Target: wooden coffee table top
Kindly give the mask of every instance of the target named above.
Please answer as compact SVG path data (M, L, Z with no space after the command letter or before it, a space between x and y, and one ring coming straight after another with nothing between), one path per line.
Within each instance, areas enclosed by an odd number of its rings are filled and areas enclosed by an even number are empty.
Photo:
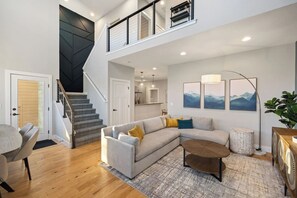
M192 154L200 157L209 158L221 158L226 157L230 155L230 151L224 146L220 144L214 142L203 140L188 140L182 143L182 147L188 152Z

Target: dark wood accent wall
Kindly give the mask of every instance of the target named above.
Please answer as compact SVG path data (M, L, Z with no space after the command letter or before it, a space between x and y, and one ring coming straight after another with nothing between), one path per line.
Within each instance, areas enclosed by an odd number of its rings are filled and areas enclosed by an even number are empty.
M83 72L82 68L84 65L94 45L94 22L91 21L68 9L60 5L60 80L62 84L67 92L83 92Z

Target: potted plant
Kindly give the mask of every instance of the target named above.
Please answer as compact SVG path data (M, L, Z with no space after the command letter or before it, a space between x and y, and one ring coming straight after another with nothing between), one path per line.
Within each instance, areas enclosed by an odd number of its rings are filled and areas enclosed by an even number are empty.
M285 124L287 128L294 128L297 122L297 94L293 91L292 93L285 91L283 91L280 99L275 97L270 100L269 100L263 105L268 109L264 112L267 113L273 113L279 116L280 117L279 121L284 124Z

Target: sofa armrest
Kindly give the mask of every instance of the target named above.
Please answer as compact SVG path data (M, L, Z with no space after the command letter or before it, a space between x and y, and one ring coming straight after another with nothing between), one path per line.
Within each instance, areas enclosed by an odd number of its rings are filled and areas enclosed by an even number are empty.
M133 177L134 166L135 158L135 146L124 142L122 142L117 139L107 136L102 135L104 136L101 136L101 160L119 171L125 175L131 178Z

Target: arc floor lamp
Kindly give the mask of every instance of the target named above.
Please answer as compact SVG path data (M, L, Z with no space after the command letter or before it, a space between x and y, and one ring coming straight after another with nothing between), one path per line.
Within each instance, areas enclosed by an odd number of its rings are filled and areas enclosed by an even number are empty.
M257 149L256 147L256 151L260 152L262 151L261 144L261 130L262 126L261 113L261 102L259 94L255 85L244 75L238 72L230 70L224 70L221 72L224 72L233 73L238 75L242 77L248 81L254 89L257 97L259 109L259 145ZM206 75L202 75L201 80L202 84L216 84L221 82L221 74L208 74Z

